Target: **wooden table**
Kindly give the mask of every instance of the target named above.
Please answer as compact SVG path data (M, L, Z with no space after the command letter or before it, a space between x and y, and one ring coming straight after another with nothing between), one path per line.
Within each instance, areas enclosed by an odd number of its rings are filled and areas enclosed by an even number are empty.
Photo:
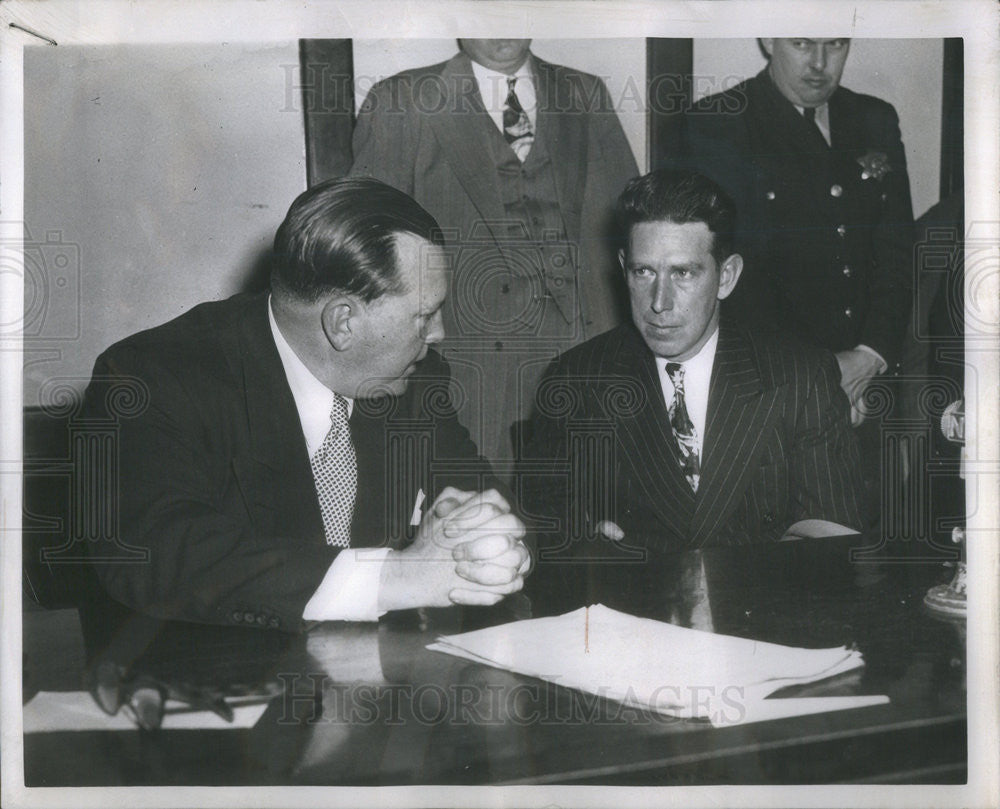
M710 550L675 560L677 570L703 563L715 631L801 646L856 644L866 659L865 669L786 693L802 695L888 694L887 705L722 728L625 709L619 704L424 649L435 636L525 616L529 604L522 597L501 608L410 612L389 616L376 625L324 624L302 637L242 629L149 624L132 633L152 642L133 665L164 677L221 685L271 680L285 687L253 729L50 733L25 736L25 770L27 786L105 785L408 784L569 784L662 785L684 784L965 783L967 758L964 625L935 619L921 605L928 585L948 579L949 571L939 565L852 563L849 552L856 538ZM676 618L678 589L669 583L660 591L618 592L633 613ZM544 590L534 589L532 611L546 613ZM66 678L65 690L80 688L76 674Z

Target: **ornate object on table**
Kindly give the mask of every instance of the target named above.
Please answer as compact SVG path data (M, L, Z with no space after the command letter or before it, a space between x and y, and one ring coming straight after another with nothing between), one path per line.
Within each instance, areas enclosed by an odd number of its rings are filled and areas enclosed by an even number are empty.
M924 604L933 612L949 617L964 618L967 610L966 593L966 562L958 561L955 575L949 584L937 585L929 589L924 599ZM955 526L952 532L952 541L958 544L964 543L965 537L964 529Z
M951 539L955 543L963 546L963 559L957 562L955 575L949 584L931 587L925 596L924 603L932 612L942 616L964 619L967 612L966 589L966 565L964 558L965 529L957 526L952 529ZM940 429L943 436L950 442L964 445L964 398L949 404L942 414ZM965 478L963 469L960 473L961 479Z

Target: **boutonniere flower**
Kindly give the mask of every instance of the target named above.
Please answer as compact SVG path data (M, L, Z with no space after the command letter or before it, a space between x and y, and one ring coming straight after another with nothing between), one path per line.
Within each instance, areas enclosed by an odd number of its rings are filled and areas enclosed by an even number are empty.
M862 168L861 179L865 180L872 178L879 180L892 170L886 153L873 150L870 150L865 154L855 160Z

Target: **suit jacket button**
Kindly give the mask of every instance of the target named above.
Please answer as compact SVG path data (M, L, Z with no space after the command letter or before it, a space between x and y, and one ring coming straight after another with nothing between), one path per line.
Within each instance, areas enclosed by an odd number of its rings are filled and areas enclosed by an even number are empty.
M762 520L765 524L769 524L773 523L775 519L774 514L770 512L767 512L763 515Z
M767 191L765 196L767 200L772 201L774 200L776 196L774 191Z
M830 189L830 193L832 197L838 198L842 196L843 192L843 188L838 184L834 184Z
M844 237L846 234L846 228L845 226L841 224L836 228L836 232L837 232L839 236Z
M850 318L852 317L852 310L849 306L848 308L845 308L844 313L845 317Z
M842 270L842 272L845 277L850 278L852 274L851 266L845 265Z

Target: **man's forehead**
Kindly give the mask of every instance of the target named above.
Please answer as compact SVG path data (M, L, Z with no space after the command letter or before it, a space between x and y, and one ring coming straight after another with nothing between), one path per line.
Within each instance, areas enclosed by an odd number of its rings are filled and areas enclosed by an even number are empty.
M440 246L420 236L407 232L398 232L394 238L397 267L401 279L408 290L420 292L421 296L437 294L437 291L447 283L445 273L448 264L445 250Z

